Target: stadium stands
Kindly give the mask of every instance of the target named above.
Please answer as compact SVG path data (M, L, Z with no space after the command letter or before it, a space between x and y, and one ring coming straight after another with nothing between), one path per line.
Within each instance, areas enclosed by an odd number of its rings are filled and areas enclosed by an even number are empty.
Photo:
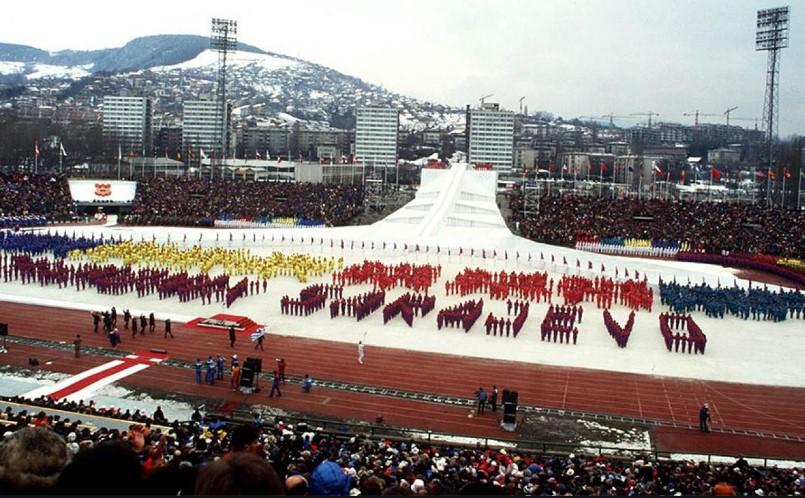
M40 413L7 409L0 417L5 432L0 439L0 493L9 494L37 492L45 494L129 493L186 495L210 486L209 475L198 471L219 459L238 470L244 458L254 458L250 468L273 467L277 471L253 472L236 484L239 490L248 489L264 494L390 495L485 494L532 495L633 495L637 494L690 495L791 495L805 492L803 469L753 466L741 457L726 464L644 457L567 454L557 456L507 449L438 445L405 440L370 438L355 434L334 434L308 424L287 425L277 418L267 425L256 416L252 424L234 426L214 419L202 421L195 413L193 422L173 422L168 430L150 425L151 419L142 415L126 431L101 427L93 431L78 422L85 410L69 420ZM225 485L215 494L234 492ZM25 450L36 443L37 453ZM88 461L94 461L96 466L86 469ZM241 456L250 452L259 458ZM102 454L107 461L97 461Z
M186 177L177 179L157 177L142 179L138 183L133 212L123 219L124 223L135 225L162 225L213 226L222 222L226 226L250 226L265 225L272 226L303 227L322 224L330 226L342 225L362 211L363 192L356 186L294 183L249 182L226 180L207 181Z
M16 226L37 226L41 224L41 217L54 221L69 221L76 215L66 176L60 175L42 175L0 174L0 228L12 228Z
M619 199L543 194L539 200L539 212L526 218L522 218L522 197L513 198L511 207L522 234L532 240L569 246L575 244L578 239L586 240L591 237L602 239L619 238L664 241L663 245L674 246L687 243L694 251L718 254L725 252L756 253L801 258L805 257L805 240L801 235L805 230L805 213L749 204L700 202L653 199Z

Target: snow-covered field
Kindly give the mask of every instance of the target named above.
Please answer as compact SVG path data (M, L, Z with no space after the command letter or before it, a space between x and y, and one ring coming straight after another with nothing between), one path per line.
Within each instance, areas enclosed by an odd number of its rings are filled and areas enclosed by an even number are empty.
M270 333L355 343L366 335L367 355L371 356L372 345L475 357L654 375L758 384L805 387L805 328L799 319L780 323L745 321L733 317L717 320L695 312L694 318L708 337L707 354L703 356L667 352L660 334L657 316L661 309L656 288L654 312L638 311L629 347L620 349L606 331L600 310L587 303L576 346L539 341L539 327L548 305L532 303L528 319L518 339L486 336L480 319L468 334L452 329L437 330L435 311L426 318L416 318L411 329L399 318L384 326L380 310L359 323L345 316L330 320L328 308L304 318L281 315L279 301L283 295L295 295L308 284L331 281L327 276L301 284L291 277L277 277L269 282L269 293L238 299L229 310L217 304L203 306L199 300L183 304L175 299L160 301L156 295L138 299L136 293L112 298L88 289L84 292L0 282L0 299L91 310L111 307L149 312L178 321L225 312L242 315L269 326ZM370 226L329 228L216 230L212 229L117 226L69 228L67 234L159 241L210 247L247 248L256 255L267 255L274 251L344 258L346 265L374 259L389 264L404 262L440 264L444 271L432 291L437 297L437 310L481 295L464 298L444 295L444 283L466 267L523 272L547 271L555 281L565 274L599 275L603 264L608 277L638 271L656 285L658 279L733 284L734 270L717 266L601 255L536 243L514 235L503 225L496 225L497 216L487 211L494 206L494 181L488 178L480 183L475 172L468 171L441 177L443 183L435 194L423 185L412 205L428 211L421 217L392 216ZM506 314L505 303L485 299L484 313ZM369 286L345 287L344 297L369 291ZM629 310L618 305L611 311L616 320L625 320ZM408 290L399 288L387 293L387 303ZM416 212L410 205L400 211ZM478 225L466 222L478 218ZM741 287L749 282L737 280Z

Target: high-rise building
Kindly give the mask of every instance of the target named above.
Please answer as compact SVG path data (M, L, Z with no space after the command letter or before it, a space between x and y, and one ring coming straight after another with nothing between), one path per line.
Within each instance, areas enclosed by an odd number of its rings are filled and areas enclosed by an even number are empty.
M399 110L392 108L370 107L362 107L356 109L355 153L358 159L366 164L375 166L380 168L395 167L397 158L399 119Z
M491 164L494 169L507 172L512 170L514 157L513 145L514 141L514 112L501 110L498 104L490 103L484 103L481 108L475 109L467 108L467 142L468 162L472 164Z
M149 157L152 153L153 137L153 113L151 98L139 97L105 96L103 100L102 123L104 137L109 150L119 149L120 153L125 156Z
M182 139L184 147L195 150L202 149L208 157L221 159L222 149L222 139L227 141L230 145L229 149L234 151L232 144L232 139L234 135L231 131L231 107L227 105L224 119L219 103L213 100L199 100L197 101L184 101L183 106Z

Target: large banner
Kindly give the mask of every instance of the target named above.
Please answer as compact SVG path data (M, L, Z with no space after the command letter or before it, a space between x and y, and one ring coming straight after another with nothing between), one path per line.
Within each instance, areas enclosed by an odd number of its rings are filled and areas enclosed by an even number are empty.
M78 203L133 203L135 197L137 182L131 181L122 181L101 179L97 180L73 180L69 180L69 187L73 200Z

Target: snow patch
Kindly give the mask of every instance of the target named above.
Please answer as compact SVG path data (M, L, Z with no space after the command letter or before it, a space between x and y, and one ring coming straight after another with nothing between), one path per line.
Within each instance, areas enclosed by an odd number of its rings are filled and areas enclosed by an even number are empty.
M239 67L254 66L260 69L271 71L296 66L298 62L288 59L271 55L240 51L236 51L228 53L227 60L227 65L233 67ZM216 66L218 63L218 53L210 49L207 49L200 53L193 59L174 65L152 67L150 71L159 72L177 70L198 69L210 66Z

